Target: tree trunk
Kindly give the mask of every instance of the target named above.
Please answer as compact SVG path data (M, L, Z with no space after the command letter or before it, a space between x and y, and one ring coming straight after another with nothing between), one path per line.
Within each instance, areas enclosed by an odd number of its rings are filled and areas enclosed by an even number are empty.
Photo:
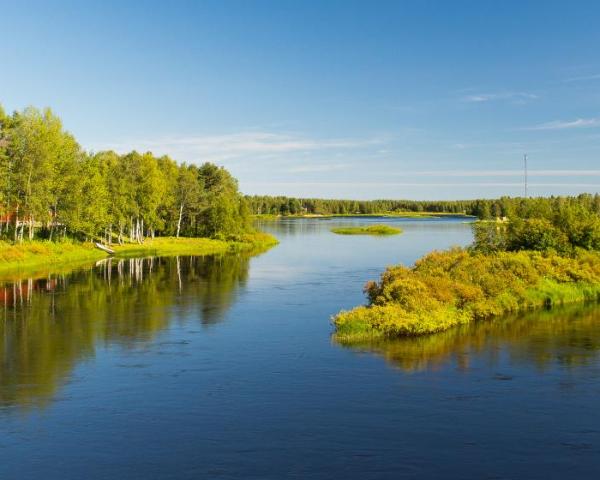
M15 215L15 226L14 241L17 242L18 236L18 228L19 224L18 217L19 207L17 204Z
M180 234L181 222L182 220L183 206L184 208L183 201L180 206L177 227L176 237L179 238Z

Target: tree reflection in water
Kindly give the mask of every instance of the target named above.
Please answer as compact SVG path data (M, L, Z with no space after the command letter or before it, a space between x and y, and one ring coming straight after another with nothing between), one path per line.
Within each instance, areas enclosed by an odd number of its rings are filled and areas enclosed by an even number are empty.
M437 334L419 337L406 338L347 346L362 352L372 352L383 356L389 364L407 372L413 372L438 369L452 362L460 369L467 371L475 354L492 364L498 364L500 354L507 354L513 364L529 364L542 371L554 365L570 368L588 364L596 360L600 353L600 306L594 305L533 312L527 314L480 322L456 328Z
M207 326L222 321L236 294L236 290L246 282L249 268L249 255L233 254L223 256L128 259L123 260L109 259L99 262L94 266L66 273L50 274L42 278L22 278L0 286L0 405L41 406L47 403L78 362L94 356L96 346L117 343L125 348L153 339L157 333L166 328L174 317L194 319Z

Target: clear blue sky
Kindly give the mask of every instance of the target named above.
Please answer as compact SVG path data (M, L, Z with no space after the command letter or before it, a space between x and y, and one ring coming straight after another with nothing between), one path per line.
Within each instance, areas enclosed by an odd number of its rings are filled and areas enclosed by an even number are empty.
M245 193L352 198L466 198L521 194L522 153L529 152L531 194L561 194L600 190L600 2L596 1L293 1L219 1L37 2L0 0L0 23L3 41L0 59L0 101L8 111L28 106L51 106L86 149L149 150L188 162L212 161L231 169Z

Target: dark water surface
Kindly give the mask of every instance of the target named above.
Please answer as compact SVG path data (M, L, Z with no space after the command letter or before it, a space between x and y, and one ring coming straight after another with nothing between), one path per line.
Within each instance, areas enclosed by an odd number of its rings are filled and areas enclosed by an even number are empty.
M381 223L382 219L305 219L267 223L263 227L277 235L282 244L260 256L191 257L114 261L69 272L6 283L0 291L0 479L267 479L524 478L600 478L600 308L586 307L535 313L466 327L435 336L347 348L331 343L330 315L365 301L360 290L366 280L376 278L387 263L410 263L429 250L470 243L471 227L456 219L433 220L385 219L386 223L400 223L405 233L394 237L336 236L328 230L339 223Z

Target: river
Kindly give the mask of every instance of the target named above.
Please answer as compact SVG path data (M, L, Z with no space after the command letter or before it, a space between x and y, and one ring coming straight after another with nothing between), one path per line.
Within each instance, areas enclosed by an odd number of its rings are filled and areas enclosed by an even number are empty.
M0 285L0 479L251 479L544 478L597 478L600 472L600 308L580 307L522 315L474 325L428 337L347 348L332 342L330 317L338 311L364 302L361 287L391 263L410 264L429 251L472 242L471 226L464 219L341 218L337 219L292 219L262 223L261 228L276 235L282 243L262 255L113 260L34 278L14 278ZM332 226L383 222L403 228L403 235L387 237L341 236L330 233Z

